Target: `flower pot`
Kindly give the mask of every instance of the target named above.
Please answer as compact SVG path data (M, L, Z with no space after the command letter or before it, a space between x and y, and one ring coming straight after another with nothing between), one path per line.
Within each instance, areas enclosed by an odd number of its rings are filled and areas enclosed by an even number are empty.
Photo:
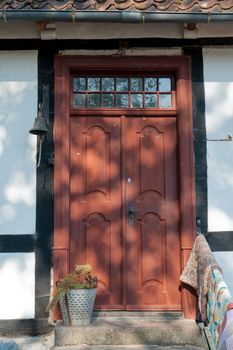
M79 326L89 325L91 322L91 318L93 310L95 300L96 292L96 287L91 289L72 289L68 291L66 296L60 301L61 310L64 323L64 325Z
M61 313L64 325L67 326L71 325L70 324L70 322L67 309L68 305L68 303L67 296L63 297L59 300L59 301Z

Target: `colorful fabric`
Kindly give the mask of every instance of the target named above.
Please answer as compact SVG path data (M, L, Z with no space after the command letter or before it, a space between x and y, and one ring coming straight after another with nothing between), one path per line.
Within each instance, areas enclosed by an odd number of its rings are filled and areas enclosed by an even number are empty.
M226 324L222 333L219 341L219 345L218 349L221 350L232 350L233 348L233 309L227 311L226 322Z
M201 234L196 237L189 259L179 279L184 283L185 283L196 289L198 297L198 304L201 315L204 322L207 320L206 310L207 300L208 286L210 277L213 270L217 269L222 272L221 268L216 261L204 236Z
M233 308L233 299L223 278L222 273L216 269L212 271L210 278L208 293L207 312L208 326L213 338L216 348L219 342L220 336L223 332L226 326L227 322L227 311ZM228 343L232 340L228 339ZM233 350L233 347L229 349ZM229 323L229 318L228 323Z

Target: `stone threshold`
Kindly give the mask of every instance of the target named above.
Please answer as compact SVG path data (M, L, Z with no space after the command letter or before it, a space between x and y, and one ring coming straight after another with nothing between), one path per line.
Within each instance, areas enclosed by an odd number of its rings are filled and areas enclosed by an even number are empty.
M71 327L63 326L63 324L58 322L55 328L55 346L87 346L91 346L97 349L97 346L113 346L113 350L118 346L127 346L131 345L136 346L142 345L147 346L157 345L162 346L184 346L186 345L204 348L203 339L201 331L194 320L180 319L170 319L162 317L158 319L157 315L153 317L148 315L139 317L139 316L130 317L128 316L125 318L116 314L115 316L99 317L93 318L92 323L88 326Z
M100 310L102 311L94 311L92 317L92 321L98 320L101 319L114 319L125 320L127 319L131 320L141 318L145 319L164 320L184 319L184 316L182 312L172 312L150 311L106 311Z

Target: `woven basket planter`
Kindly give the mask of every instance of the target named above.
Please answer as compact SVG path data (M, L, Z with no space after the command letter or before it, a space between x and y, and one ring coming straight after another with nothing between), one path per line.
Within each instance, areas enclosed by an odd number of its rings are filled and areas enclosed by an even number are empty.
M64 325L79 326L83 326L91 324L91 318L93 310L96 294L96 289L94 288L92 289L72 289L68 291L66 296L60 300L60 304L62 316L63 317Z

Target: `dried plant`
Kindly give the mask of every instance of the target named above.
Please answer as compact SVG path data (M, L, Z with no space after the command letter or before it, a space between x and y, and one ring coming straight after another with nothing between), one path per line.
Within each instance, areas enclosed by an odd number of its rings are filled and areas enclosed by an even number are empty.
M76 265L75 270L75 271L67 275L63 278L59 280L56 282L57 290L52 299L47 309L47 311L52 310L54 310L59 300L60 300L65 297L68 291L72 289L89 289L96 288L98 285L98 281L97 277L92 275L91 273L91 269L90 265Z

